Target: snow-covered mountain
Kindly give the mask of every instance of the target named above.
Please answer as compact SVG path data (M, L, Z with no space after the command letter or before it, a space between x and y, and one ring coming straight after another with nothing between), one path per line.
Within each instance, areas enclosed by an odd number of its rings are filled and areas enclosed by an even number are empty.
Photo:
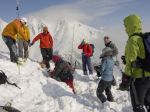
M89 42L94 44L95 46L95 50L94 55L95 59L97 59L100 53L101 49L98 48L103 48L104 44L103 43L103 31L97 30L88 26L85 25L79 22L75 21L59 20L61 21L49 22L49 23L43 20L37 18L29 17L29 21L30 25L29 25L32 30L32 34L33 34L32 38L39 33L42 29L43 25L47 25L53 37L54 41L54 53L56 52L60 55L64 57L66 59L71 61L71 57L73 59L73 63L76 59L79 63L80 62L81 56L81 50L80 50L77 48L80 43L84 38ZM31 48L31 55L30 55L32 58L36 56L38 58L40 51L36 51L38 46L34 47L35 48ZM38 45L37 43L36 45Z
M117 85L116 87L112 87L112 91L114 98L117 102L106 102L103 106L102 104L98 99L96 96L96 91L98 84L99 81L88 80L90 79L87 76L83 75L81 70L76 70L74 74L74 85L76 93L77 94L73 94L71 89L64 83L63 82L59 82L51 78L45 76L42 71L38 63L28 60L25 64L21 66L17 66L15 63L11 63L9 59L9 55L8 53L0 52L0 69L4 71L7 76L9 81L17 84L21 89L19 89L16 87L6 84L4 84L0 85L0 105L10 105L18 109L22 112L132 112L131 108L130 99L128 92L124 92L117 90L120 80L120 73L118 69L116 67L114 70L114 74L117 80Z

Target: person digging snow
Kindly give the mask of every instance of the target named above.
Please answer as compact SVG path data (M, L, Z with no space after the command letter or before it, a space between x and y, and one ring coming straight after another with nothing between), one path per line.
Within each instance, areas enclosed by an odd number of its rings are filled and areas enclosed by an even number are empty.
M74 69L71 69L73 68L69 66L71 66L68 62L63 60L60 56L56 55L54 55L52 56L52 60L55 64L55 67L53 71L49 73L51 75L49 76L59 81L65 82L72 90L74 94L75 94L75 92L73 82L73 78L74 80L73 75Z

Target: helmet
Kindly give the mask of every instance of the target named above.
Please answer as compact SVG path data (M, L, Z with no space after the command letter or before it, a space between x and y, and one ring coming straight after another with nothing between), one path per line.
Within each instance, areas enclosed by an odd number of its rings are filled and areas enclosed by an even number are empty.
M23 17L21 18L20 19L22 23L27 23L27 18Z

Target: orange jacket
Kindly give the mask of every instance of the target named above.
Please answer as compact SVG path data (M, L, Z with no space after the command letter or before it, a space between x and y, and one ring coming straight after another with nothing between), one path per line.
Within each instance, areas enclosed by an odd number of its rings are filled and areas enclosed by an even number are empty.
M27 39L27 41L30 40L30 31L28 27L29 26L24 26L24 33ZM19 34L14 35L17 36L14 38L22 39L21 35Z
M83 49L83 53L84 55L89 57L92 56L92 47L88 44L80 44L78 47L78 49Z
M4 29L2 33L3 36L7 36L15 40L17 40L16 35L17 34L19 34L26 42L28 40L26 36L25 37L24 26L19 19L16 19L14 20L7 25Z
M33 44L38 40L40 39L40 48L53 48L53 41L52 37L49 32L47 34L41 33L36 36L33 40L32 42Z

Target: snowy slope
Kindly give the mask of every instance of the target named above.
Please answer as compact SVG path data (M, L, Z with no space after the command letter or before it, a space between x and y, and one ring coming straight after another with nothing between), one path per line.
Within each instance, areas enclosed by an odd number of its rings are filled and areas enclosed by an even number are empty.
M83 75L81 70L77 70L74 74L74 78L75 78L74 82L75 90L77 94L75 95L73 94L71 90L66 84L62 82L58 82L53 79L47 77L43 75L41 69L37 63L30 60L27 61L24 65L19 67L15 64L9 61L9 57L8 53L0 52L0 69L4 71L7 75L10 82L16 82L21 89L21 90L13 86L6 84L4 85L0 85L0 105L4 105L10 103L12 106L17 108L23 112L132 112L131 109L130 99L127 92L124 92L116 90L119 87L112 87L112 91L114 96L116 100L116 102L107 102L103 106L96 96L96 90L98 83L99 82L89 80L86 76ZM115 70L114 74L117 78L117 82L119 82L120 78L120 73L119 71L116 67Z

